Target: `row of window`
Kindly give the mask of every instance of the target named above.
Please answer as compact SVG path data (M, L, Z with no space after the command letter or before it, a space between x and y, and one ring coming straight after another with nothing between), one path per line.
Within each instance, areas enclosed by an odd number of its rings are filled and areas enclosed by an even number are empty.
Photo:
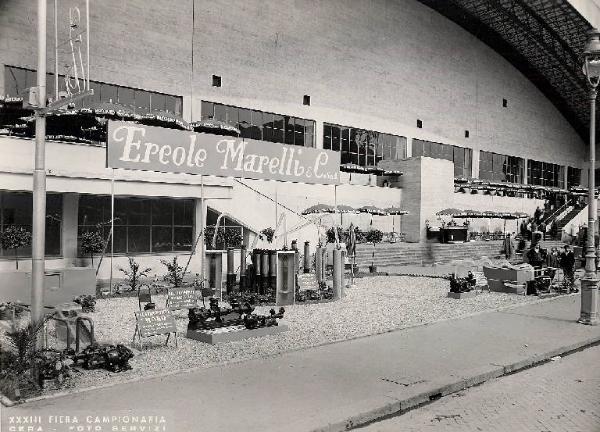
M479 179L501 182L523 183L525 174L525 160L522 158L498 154L492 152L480 151ZM527 162L526 172L528 184L561 188L562 189L574 186L580 185L581 179L581 169L572 167L567 167L552 163L537 161L529 159ZM565 168L567 172L566 186L565 184Z
M154 198L120 198L115 198L114 217L114 253L124 254L137 253L191 251L193 237L194 201L186 199ZM87 231L96 230L99 225L105 239L110 232L111 208L110 196L82 195L79 201L79 235Z
M326 123L324 123L323 142L323 148L341 152L341 163L346 164L350 163L362 166L376 166L379 161L384 160L402 159L406 157L406 137L397 136L373 131Z
M417 139L413 139L412 144L412 157L423 156L452 161L454 164L454 177L471 177L472 167L472 149Z
M115 238L114 252L119 254L161 252L190 251L193 243L193 231L194 205L193 200L164 198L120 198L115 198L115 218L114 222ZM78 238L85 232L99 229L106 240L110 231L111 207L110 196L81 195L79 201L78 226ZM32 194L27 192L0 192L0 232L13 225L22 227L32 232ZM61 194L48 194L46 202L46 237L45 248L47 256L59 256L61 252L61 232L62 198ZM31 256L31 245L16 250L18 256ZM13 257L16 251L0 249L0 257ZM78 248L81 256L80 243Z
M203 101L201 111L202 119L214 119L235 125L240 129L242 137L278 143L314 147L315 121L217 103ZM323 123L323 148L341 152L341 164L351 163L366 167L375 166L382 160L402 159L406 157L407 137L327 123ZM523 183L525 174L529 184L564 188L564 167L556 164L529 160L526 168L522 158L481 151L480 155L479 178L486 180L519 183ZM92 81L89 82L95 94L78 102L81 107L94 102L112 102L121 104L140 114L164 111L182 115L182 97ZM472 166L472 149L418 139L412 139L412 155L444 159L454 162L454 176L471 178ZM36 71L10 66L5 66L5 91L8 96L26 96L26 89L36 85ZM567 177L568 186L579 184L580 170L568 166ZM48 96L54 95L54 74L47 74ZM65 90L64 76L59 81L59 90Z
M479 172L479 178L483 180L488 180L498 182L523 183L524 179L524 159L518 157L503 155L485 151L480 151Z
M277 114L216 103L203 101L201 109L202 119L215 119L236 126L241 130L241 137L278 143L310 147L314 147L314 139L315 121L296 117Z
M32 193L24 192L6 192L0 191L0 232L2 232L9 226L18 226L24 228L31 233L32 230L32 214L33 206ZM61 234L62 196L58 194L48 194L46 198L46 226L45 247L46 255L51 256L58 256L61 252L60 242ZM6 250L2 249L0 244L0 257L27 256L31 256L31 245L15 250Z
M169 112L180 116L182 112L182 97L110 84L90 80L90 88L94 90L94 94L75 103L78 107L89 106L90 103L102 102L117 103L122 105L141 115L154 112ZM37 85L36 71L17 67L5 66L4 72L5 78L5 94L10 97L22 97L27 100L27 89ZM55 99L55 83L54 74L48 73L47 78L47 97ZM63 75L59 75L59 92L67 90ZM79 84L83 89L83 81Z

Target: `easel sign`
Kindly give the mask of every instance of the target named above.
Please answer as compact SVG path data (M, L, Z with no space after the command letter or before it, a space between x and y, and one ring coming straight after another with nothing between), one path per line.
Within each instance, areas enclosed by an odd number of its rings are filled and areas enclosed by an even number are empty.
M166 307L170 310L186 309L195 308L197 305L197 291L193 288L168 288Z
M170 310L164 309L158 309L156 310L151 310L135 312L136 320L136 326L132 342L135 343L136 335L138 338L141 350L143 347L142 337L146 337L163 334L168 334L165 344L167 346L171 333L174 333L175 337L175 343L177 348L177 329L175 319Z

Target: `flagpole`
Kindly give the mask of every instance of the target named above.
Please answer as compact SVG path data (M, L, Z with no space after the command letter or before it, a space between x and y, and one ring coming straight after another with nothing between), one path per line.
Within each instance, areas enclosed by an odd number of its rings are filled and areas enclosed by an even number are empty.
M109 287L109 291L112 295L113 289L113 267L114 245L114 237L115 239L114 230L114 190L115 174L115 170L113 167L112 171L111 184L111 232L112 236L111 237L111 245L110 268Z

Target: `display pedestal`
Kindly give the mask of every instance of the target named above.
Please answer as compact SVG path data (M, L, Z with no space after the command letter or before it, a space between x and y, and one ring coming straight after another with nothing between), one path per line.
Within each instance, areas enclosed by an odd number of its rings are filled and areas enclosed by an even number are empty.
M475 297L478 293L476 291L472 290L473 291L458 293L452 292L448 292L447 298L459 299L463 299Z
M280 333L288 330L288 326L284 324L280 324L276 326L263 327L251 330L242 325L224 327L212 330L187 330L186 337L192 339L213 345L219 343L223 343L242 340L249 338L266 336Z

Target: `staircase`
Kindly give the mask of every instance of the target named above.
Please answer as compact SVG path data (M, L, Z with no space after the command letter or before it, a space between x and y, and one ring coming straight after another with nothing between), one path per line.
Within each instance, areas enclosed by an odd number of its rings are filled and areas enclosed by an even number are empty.
M372 262L379 267L413 265L430 264L434 262L442 263L457 260L471 259L477 260L484 256L491 258L504 257L501 253L503 242L501 241L473 242L452 244L430 243L384 243L376 245L374 261L372 257L373 249L373 244L358 244L356 251L356 264L361 268L368 267ZM542 247L549 249L556 246L560 248L563 244L559 241L548 240L542 242Z
M557 231L559 235L561 234L563 229L576 215L580 213L582 209L577 207L574 207L573 209L557 222L558 229Z

